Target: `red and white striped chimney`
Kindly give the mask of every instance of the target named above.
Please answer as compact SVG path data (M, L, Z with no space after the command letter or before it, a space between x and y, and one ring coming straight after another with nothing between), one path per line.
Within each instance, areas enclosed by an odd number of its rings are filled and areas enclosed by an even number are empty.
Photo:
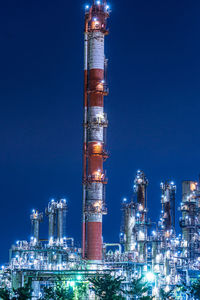
M94 261L100 261L102 258L102 215L106 213L105 202L105 186L106 182L105 173L103 169L103 163L107 156L105 149L105 129L107 126L107 119L104 110L104 97L108 92L106 81L106 68L107 62L104 53L104 38L108 33L106 26L106 21L109 16L109 8L104 1L94 1L92 7L86 6L85 21L84 46L84 129L83 162L83 203L82 238L82 252L83 258Z

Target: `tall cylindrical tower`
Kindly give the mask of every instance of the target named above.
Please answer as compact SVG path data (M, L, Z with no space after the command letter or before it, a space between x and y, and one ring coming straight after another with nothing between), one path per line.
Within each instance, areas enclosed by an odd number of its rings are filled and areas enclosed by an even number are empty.
M53 198L49 203L47 208L46 209L46 214L49 218L49 241L54 240L56 235L56 208L57 204Z
M104 97L108 92L107 85L105 81L106 77L106 68L107 62L104 53L104 37L108 32L106 26L106 21L109 16L109 8L105 1L94 1L92 7L86 6L85 21L84 46L85 51L84 60L84 124L83 169L83 208L82 241L82 253L88 260L97 261L102 259L102 216L105 212L104 187L106 183L105 173L103 167L103 162L107 157L105 149L105 129L107 126L107 119L104 110Z
M176 187L174 183L175 182L171 182L165 181L167 182L162 182L160 186L162 191L161 201L162 205L162 215L161 217L163 229L167 230L167 231L172 229L175 230L175 199Z
M33 210L31 216L30 216L32 227L33 236L36 243L38 243L39 239L39 226L41 221L42 223L43 217L43 213L39 213L38 210Z
M143 171L139 170L138 170L136 174L136 176L134 182L134 191L136 192L137 196L137 203L141 205L143 209L146 209L147 207L147 201L146 190L148 183L148 181Z
M66 232L66 220L67 206L66 199L62 199L58 202L57 203L57 237L59 241L65 236Z
M147 217L147 189L148 181L143 171L142 170L138 170L134 181L134 190L137 196L137 204L136 223L135 227L136 231L136 237L138 246L139 261L142 262L146 261L147 257L147 246L146 248L147 240L147 224L148 226Z
M136 206L134 202L132 201L128 203L125 200L122 205L123 213L123 218L124 222L123 226L124 236L124 247L126 252L131 252L135 250L136 238L135 230L136 218Z

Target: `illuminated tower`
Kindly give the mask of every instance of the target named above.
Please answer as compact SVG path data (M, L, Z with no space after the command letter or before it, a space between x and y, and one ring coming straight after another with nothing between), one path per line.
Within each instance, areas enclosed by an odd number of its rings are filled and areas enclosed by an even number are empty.
M135 232L136 214L136 204L132 201L127 203L126 200L124 197L122 205L123 215L123 238L122 243L124 243L124 247L126 252L131 252L135 250L136 240Z
M139 261L141 262L145 262L147 258L147 249L146 245L147 241L147 224L148 226L147 217L147 189L148 181L143 171L139 170L138 169L134 182L134 192L136 193L137 201L137 209L135 225L136 234L136 238L138 246Z
M39 228L41 221L42 223L43 217L43 213L39 213L38 210L33 210L31 216L30 216L32 227L32 231L35 244L36 243L40 242L39 241Z
M175 230L175 202L176 184L175 186L174 182L171 182L165 181L167 182L162 182L160 186L161 188L162 194L161 199L162 207L161 224L161 228L165 230L166 233L172 230L172 229Z
M106 182L105 173L103 169L103 162L107 157L105 149L105 130L107 126L107 119L104 110L104 96L108 94L108 90L106 80L106 71L107 61L104 54L104 39L108 32L106 25L106 21L109 16L109 8L105 1L94 1L92 7L86 6L85 17L84 50L84 124L83 159L83 202L82 235L82 257L94 261L98 261L102 259L102 215L106 213L105 204L105 186Z
M200 229L199 231L200 225L200 191L198 182L192 181L182 181L182 201L180 209L181 209L182 215L180 219L180 225L182 229L183 241L183 245L185 256L191 259L195 259L199 257L200 249L199 243Z

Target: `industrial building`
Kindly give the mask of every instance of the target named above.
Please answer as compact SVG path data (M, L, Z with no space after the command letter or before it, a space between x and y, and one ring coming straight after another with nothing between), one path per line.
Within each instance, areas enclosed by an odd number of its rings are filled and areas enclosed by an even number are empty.
M85 8L84 57L84 92L83 115L83 194L82 217L82 248L77 247L73 237L69 237L66 229L67 201L63 199L52 199L43 213L33 209L30 218L32 229L32 235L31 240L18 241L10 248L10 259L8 264L4 266L0 272L0 285L9 289L15 289L22 286L29 281L32 286L32 299L39 299L43 294L44 287L53 286L60 280L64 280L67 285L75 286L77 282L87 282L89 277L99 274L110 273L114 276L123 276L123 290L129 290L131 279L146 276L151 286L151 293L156 299L160 299L159 293L160 287L168 291L173 287L183 282L188 285L193 280L199 276L200 264L200 183L196 181L182 181L182 201L179 207L181 215L179 222L181 233L177 235L175 226L176 214L176 184L171 181L163 181L160 186L161 190L160 206L161 210L158 222L150 220L148 216L148 209L152 208L147 204L148 180L142 170L137 171L134 179L133 194L131 199L124 198L122 202L122 219L119 225L119 241L110 241L104 243L102 237L102 229L103 215L107 213L105 200L107 179L103 165L108 156L106 148L106 131L108 124L107 116L104 110L104 97L108 95L107 72L108 61L105 57L104 48L105 37L109 34L106 24L110 14L110 8L104 0L94 0L92 5ZM48 240L40 240L40 225L45 217L48 218ZM94 292L88 288L84 299L95 299ZM177 292L176 299L185 299L185 295ZM126 299L131 299L129 295Z

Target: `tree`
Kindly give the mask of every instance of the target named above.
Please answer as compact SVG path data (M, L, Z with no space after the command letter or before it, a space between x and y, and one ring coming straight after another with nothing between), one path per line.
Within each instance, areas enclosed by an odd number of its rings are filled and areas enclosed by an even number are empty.
M93 278L89 278L89 282L92 283L92 288L91 288L100 299L101 300L121 300L125 298L120 295L123 291L121 288L121 285L122 281L121 277L117 277L115 278L110 275L111 274L106 274L104 275L98 275Z
M86 299L88 290L88 283L80 282L79 281L76 285L77 296L78 300L81 300Z
M57 286L55 293L56 293L56 298L54 299L65 300L73 300L74 298L74 292L73 288L69 286L69 287Z
M136 279L136 278L132 280L130 284L130 288L127 292L128 295L134 299L136 299L149 300L153 298L145 294L147 294L149 290L149 288L150 288L148 283L143 280L145 278L141 277Z
M0 288L0 299L7 300L11 299L10 298L10 291L9 293L8 289L4 288Z
M15 292L16 299L22 300L26 300L31 299L32 295L32 291L29 283L27 284L23 287L17 288L19 289L14 289L14 294Z
M194 298L195 299L200 299L200 278L198 279L192 283L190 291L190 293Z
M43 293L44 293L42 298L39 299L43 300L50 300L55 299L55 292L53 287L44 287L43 289Z
M171 299L175 299L173 297L174 293L174 289L168 290L170 291L165 291L165 290L161 288L159 294L161 300Z
M73 300L75 295L74 294L73 288L69 286L70 287L65 287L65 284L61 282L62 283L58 282L55 287L44 287L43 292L43 297L39 299L42 300L53 300L57 299L62 300Z

